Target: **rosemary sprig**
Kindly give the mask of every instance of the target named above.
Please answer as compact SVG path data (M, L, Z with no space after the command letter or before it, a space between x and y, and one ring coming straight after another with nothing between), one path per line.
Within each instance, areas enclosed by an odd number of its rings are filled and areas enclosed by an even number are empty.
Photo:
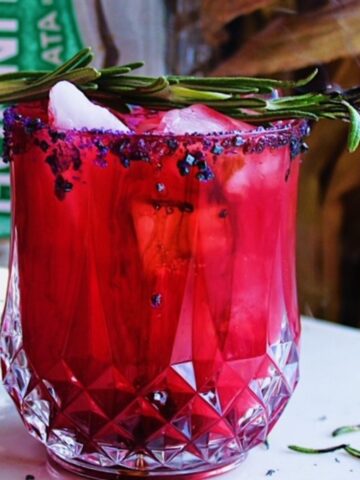
M334 446L320 449L310 448L300 446L296 445L289 445L288 447L289 449L300 453L311 454L321 454L333 452L339 450L343 450L348 448L350 446L347 444L341 444Z
M131 75L132 71L142 66L143 62L139 62L97 70L89 65L94 57L90 48L84 48L65 63L52 71L29 71L10 73L0 75L0 103L32 101L46 97L51 87L60 80L68 80L76 85L90 97L125 112L131 104L162 110L185 107L195 103L202 103L230 116L250 122L255 123L292 118L304 118L315 120L324 118L349 122L348 148L351 152L356 150L360 143L360 88L354 88L340 92L318 92L278 97L277 90L289 90L307 85L317 74L316 69L308 77L297 81L285 81L262 78L240 77L212 77L204 78L174 75L155 77Z
M348 444L342 444L320 449L304 447L296 445L288 445L288 448L299 453L310 454L322 454L327 453L334 452L338 450L343 450L352 456L360 459L360 450L356 449ZM360 431L360 425L352 425L348 426L343 426L336 429L332 432L332 436L336 437L343 434L351 433Z
M320 449L309 448L296 445L289 445L288 448L299 453L310 454L322 454L334 452L339 450L343 450L353 457L360 458L360 450L356 449L352 447L348 444L342 444L334 446Z
M352 456L357 457L355 458L360 458L360 450L354 448L349 445L345 447L344 450Z

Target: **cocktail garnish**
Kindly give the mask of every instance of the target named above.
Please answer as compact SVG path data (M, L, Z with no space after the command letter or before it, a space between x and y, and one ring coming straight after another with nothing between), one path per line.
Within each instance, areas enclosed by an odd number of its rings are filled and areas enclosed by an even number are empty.
M132 71L142 66L143 62L138 62L114 67L99 69L89 66L94 56L89 47L80 51L64 64L52 71L24 71L0 75L0 103L23 102L46 98L51 87L59 81L66 80L78 86L91 98L120 111L127 111L130 105L137 105L156 110L166 110L185 107L194 104L203 104L229 116L252 123L263 123L269 121L293 118L302 118L317 120L324 118L349 122L348 148L351 153L360 145L360 88L354 88L340 92L328 91L305 93L279 97L276 91L298 88L308 84L318 74L316 69L306 78L296 81L287 81L250 77L210 77L204 78L189 76L172 75L156 77L130 75Z

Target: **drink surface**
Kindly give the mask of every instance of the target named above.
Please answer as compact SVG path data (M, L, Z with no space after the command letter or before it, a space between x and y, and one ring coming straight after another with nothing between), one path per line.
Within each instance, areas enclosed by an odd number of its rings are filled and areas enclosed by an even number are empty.
M305 129L302 122L281 122L269 129L206 135L134 134L94 131L55 131L48 127L46 113L39 106L7 111L6 153L10 157L14 190L11 282L2 326L1 355L5 386L13 398L30 433L41 440L52 454L75 465L148 471L159 475L171 472L203 472L236 462L252 447L264 440L288 401L298 379L298 339L299 333L294 264L295 213L300 141Z

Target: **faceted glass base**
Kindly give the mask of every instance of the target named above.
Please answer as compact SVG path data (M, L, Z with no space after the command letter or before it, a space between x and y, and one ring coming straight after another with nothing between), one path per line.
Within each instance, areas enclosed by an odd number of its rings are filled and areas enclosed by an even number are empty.
M8 292L8 300L4 315L0 343L4 385L18 407L25 425L30 434L45 444L52 463L72 472L94 479L113 479L145 475L155 478L167 478L185 475L192 477L205 477L222 473L238 465L245 457L248 450L263 441L285 407L298 378L298 350L284 315L278 343L271 344L261 357L247 360L219 362L212 381L195 391L190 384L195 382L194 371L200 366L195 362L172 365L154 382L144 387L125 410L119 414L116 420L107 420L95 392L85 387L69 401L61 403L57 392L61 392L59 382L39 377L31 364L24 347L21 325L19 321L17 256L14 252ZM120 442L119 425L124 425L138 433L137 445ZM161 393L166 392L183 404L169 414L166 410L162 410ZM241 390L236 372L239 367L245 372L244 361L249 366L249 384ZM68 385L74 382L76 377L69 367ZM105 438L104 430L111 433L112 437ZM83 406L84 394L90 402ZM168 386L177 387L172 393Z
M48 460L50 469L57 472L68 471L86 478L97 480L122 480L127 478L132 479L142 477L141 472L127 469L93 467L76 461L65 461L48 450ZM194 480L216 476L225 473L238 467L246 457L247 453L244 453L234 462L209 469L186 470L173 472L144 472L144 476L149 477L153 480L177 480L183 479L186 475L186 480Z

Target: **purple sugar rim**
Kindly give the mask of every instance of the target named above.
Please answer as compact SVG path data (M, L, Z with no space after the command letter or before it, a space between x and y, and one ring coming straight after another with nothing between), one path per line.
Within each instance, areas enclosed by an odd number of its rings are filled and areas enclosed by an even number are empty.
M73 189L73 183L63 175L70 169L77 171L81 169L81 157L79 148L75 146L74 139L81 139L80 149L87 145L94 146L97 150L95 163L102 168L107 166L107 154L111 152L116 155L124 168L129 168L131 163L139 161L151 162L151 152L156 151L162 157L172 156L176 151L181 154L176 163L180 175L184 177L193 174L201 182L209 182L215 177L211 166L215 163L218 156L241 151L245 154L261 154L266 149L272 150L288 147L290 164L285 178L286 181L290 173L291 161L307 150L307 145L302 141L310 132L309 122L304 119L291 119L277 122L269 127L260 126L248 131L219 132L204 134L195 133L181 134L164 134L145 132L141 134L134 132L123 132L101 129L74 129L64 130L54 129L46 122L40 119L19 114L16 106L12 106L4 111L4 142L3 157L5 162L10 162L13 153L19 153L19 149L13 142L13 127L22 129L24 133L40 149L47 154L46 161L54 174L56 195L61 199ZM63 161L63 151L58 152L58 140L69 149L71 161ZM37 133L43 132L49 139L39 139Z
M35 117L26 116L17 113L17 105L12 105L5 110L4 115L4 127L11 127L15 122L24 125L31 124L33 130L39 130L46 129L52 132L73 136L73 135L88 134L92 136L101 135L105 135L112 136L117 138L132 139L136 140L141 138L149 140L166 141L170 139L181 140L218 140L240 137L244 139L244 143L249 139L265 138L269 136L274 137L274 135L291 134L291 137L302 138L309 135L310 129L308 120L304 119L292 119L282 120L273 123L267 127L262 125L256 126L251 130L236 130L220 132L200 133L196 132L180 134L170 133L157 133L149 132L137 133L133 131L127 132L123 132L111 129L90 129L85 127L78 129L73 128L69 129L60 129L51 127L49 123ZM275 124L279 122L279 126Z

